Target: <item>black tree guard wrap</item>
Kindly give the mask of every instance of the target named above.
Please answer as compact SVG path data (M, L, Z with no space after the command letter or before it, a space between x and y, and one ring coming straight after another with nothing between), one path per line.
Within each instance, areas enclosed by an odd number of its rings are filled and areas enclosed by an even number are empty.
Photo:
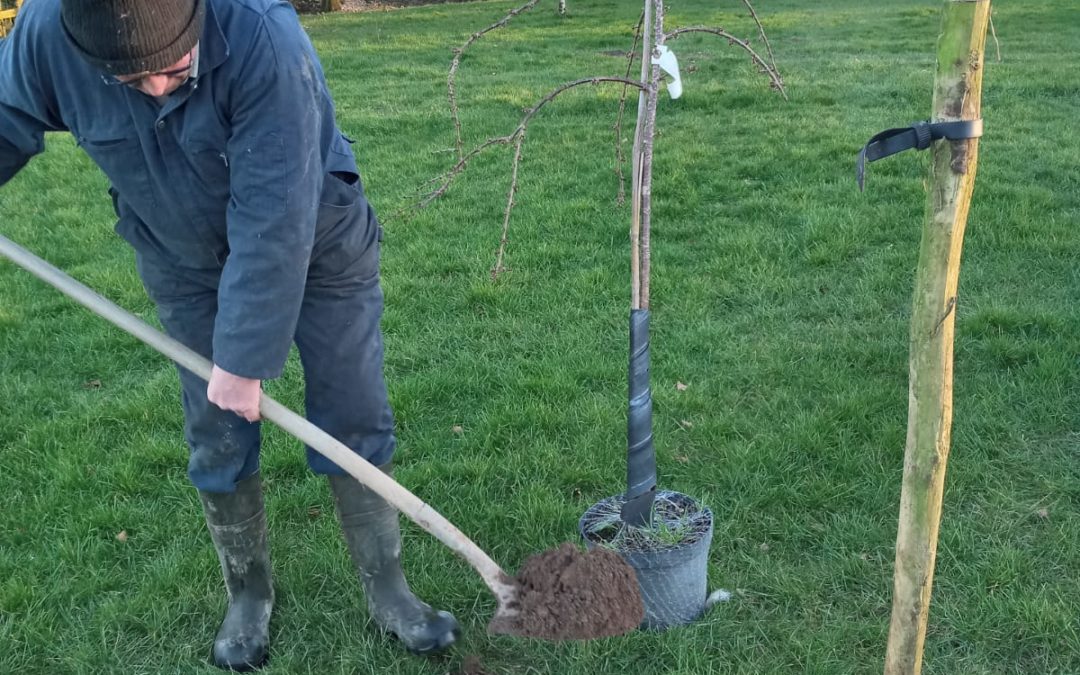
M630 317L630 346L629 379L627 490L625 503L622 508L622 518L628 525L645 526L649 521L657 480L656 461L652 430L652 402L649 378L649 311L644 309L632 309Z

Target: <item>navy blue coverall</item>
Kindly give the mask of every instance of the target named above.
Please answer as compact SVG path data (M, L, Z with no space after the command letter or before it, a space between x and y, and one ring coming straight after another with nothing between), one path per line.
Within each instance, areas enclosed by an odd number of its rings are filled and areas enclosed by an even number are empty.
M280 0L208 0L206 21L198 46L198 67L186 83L162 100L108 82L73 50L60 25L60 0L33 0L25 5L10 36L0 41L0 186L9 181L44 145L44 132L67 130L108 177L117 218L116 231L134 248L139 274L167 333L232 374L262 381L280 376L292 342L297 344L305 376L307 418L377 466L390 461L394 448L393 422L382 373L383 347L379 324L384 301L379 283L379 224L365 197L350 143L336 126L333 105L318 58L291 5ZM260 427L208 402L205 382L180 369L190 480L202 491L227 492L258 469ZM340 468L308 448L308 464L318 473L343 473Z

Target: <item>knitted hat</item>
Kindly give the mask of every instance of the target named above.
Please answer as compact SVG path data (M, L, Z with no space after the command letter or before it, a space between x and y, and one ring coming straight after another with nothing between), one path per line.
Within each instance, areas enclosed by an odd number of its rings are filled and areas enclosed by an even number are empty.
M129 75L163 70L176 63L196 45L202 31L205 15L205 0L61 0L61 16L64 30L76 50L93 65L113 75Z

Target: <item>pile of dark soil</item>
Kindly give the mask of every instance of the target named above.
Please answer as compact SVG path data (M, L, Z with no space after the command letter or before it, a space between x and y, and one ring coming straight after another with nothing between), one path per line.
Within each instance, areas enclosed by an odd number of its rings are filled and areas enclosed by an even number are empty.
M633 569L616 553L600 547L587 552L568 542L557 549L542 552L527 559L515 580L519 588L518 613L508 617L497 616L489 626L489 632L510 634L552 640L575 640L601 638L623 634L638 628L645 615L639 588Z

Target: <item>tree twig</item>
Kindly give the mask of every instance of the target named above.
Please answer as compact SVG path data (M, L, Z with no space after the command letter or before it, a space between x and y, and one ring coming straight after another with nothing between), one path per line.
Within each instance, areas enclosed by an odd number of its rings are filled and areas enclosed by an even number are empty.
M788 99L781 75L759 55L753 49L746 41L736 37L722 28L716 28L699 26L676 29L662 36L664 42L674 39L684 34L697 32L710 33L727 39L730 44L739 46L749 53L754 62L759 66L760 70L770 78L772 88L777 89L786 101Z
M454 55L448 77L448 96L455 132L455 145L459 161L463 158L463 146L462 133L456 93L456 75L460 65L461 58L465 50L487 33L506 25L516 16L530 9L537 4L540 0L530 0L525 4L512 10L502 19L482 30L475 33L459 48L453 50Z
M508 136L493 138L489 139L462 157L450 170L438 178L442 180L441 185L424 197L422 201L415 206L416 210L421 210L445 193L455 177L465 169L469 161L489 147L497 144L506 145L513 142L516 132Z
M763 27L754 9L749 0L743 0L743 1L756 24L760 35L766 48L770 63L774 71L776 70L775 59L769 42Z
M749 43L718 27L695 26L676 29L668 33L664 33L664 9L662 0L644 0L644 8L635 31L634 46L630 53L625 77L603 76L584 78L563 84L546 95L532 109L527 109L517 128L508 135L489 139L469 152L465 152L457 101L456 78L464 51L487 33L505 25L516 16L534 7L540 0L529 0L492 25L474 34L459 48L453 50L454 56L448 77L448 97L454 124L457 161L451 169L427 184L439 184L415 206L414 210L422 209L446 193L454 181L474 158L494 145L514 145L511 181L506 201L502 234L495 264L491 272L493 280L506 269L503 264L509 238L509 224L519 188L519 175L525 134L529 123L544 106L569 89L586 84L614 82L623 84L617 119L614 127L616 147L616 173L619 181L617 202L621 206L625 201L625 177L623 173L622 123L625 114L628 86L638 87L639 93L638 113L631 161L633 187L631 225L631 307L647 309L649 302L651 180L657 101L662 72L651 63L655 48L684 34L698 32L716 35L745 50L762 73L769 77L772 88L788 99L771 47L760 20L749 0L743 0L751 15L765 44L769 61L762 58ZM639 42L641 42L641 79L630 79Z
M504 214L504 220L502 234L495 264L491 272L491 277L493 281L497 280L500 273L506 269L503 265L503 261L508 240L508 235L511 213L513 208L518 187L518 174L522 153L522 148L525 137L524 132L517 136L513 161L511 183L508 194L507 202Z
M415 208L422 209L441 196L446 193L453 181L465 168L472 159L488 148L494 145L508 145L515 142L519 136L524 134L529 123L541 108L569 89L586 84L597 84L605 82L614 82L626 84L640 88L645 86L640 82L623 77L607 76L584 78L566 83L557 88L544 97L532 108L528 110L515 130L507 136L491 138L481 144L465 155L447 172L442 177L442 184L430 193Z
M995 45L996 55L996 61L1001 64L1002 60L1000 46L996 32L991 14L988 18L990 31Z

